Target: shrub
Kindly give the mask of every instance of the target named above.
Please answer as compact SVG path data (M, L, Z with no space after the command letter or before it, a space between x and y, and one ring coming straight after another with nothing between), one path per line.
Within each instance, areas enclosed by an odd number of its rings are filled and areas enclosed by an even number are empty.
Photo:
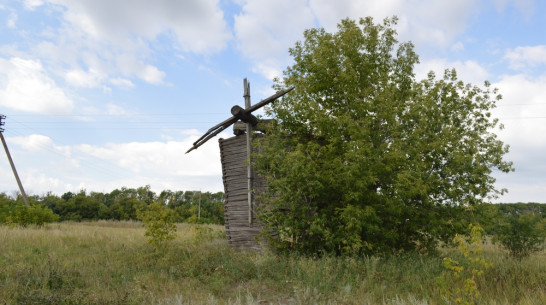
M497 231L494 237L494 241L499 244L508 251L511 255L519 260L543 249L546 236L546 221L540 214L530 213L523 214L509 214L505 216L496 231Z
M484 230L480 225L470 225L470 232L468 240L462 236L457 234L453 240L462 256L459 261L449 257L443 258L443 266L445 270L440 276L436 278L437 284L440 288L444 296L458 304L466 305L479 304L480 296L480 288L478 284L479 279L483 277L486 270L492 267L492 264L483 258L482 242Z
M137 213L138 218L143 222L143 225L146 229L145 236L149 237L148 242L159 252L163 252L168 248L169 242L173 240L176 236L177 227L174 223L175 216L173 211L166 206L160 203L154 202L142 210Z
M41 226L47 223L57 222L59 220L59 216L53 213L52 209L38 205L32 205L28 207L22 204L13 204L10 208L4 221L10 225L18 225L22 226L35 225Z

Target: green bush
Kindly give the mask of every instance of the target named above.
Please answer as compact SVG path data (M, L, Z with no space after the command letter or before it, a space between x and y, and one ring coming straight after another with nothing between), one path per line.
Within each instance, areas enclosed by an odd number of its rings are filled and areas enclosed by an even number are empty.
M10 225L18 225L22 226L35 225L41 226L47 223L57 222L59 220L59 216L53 213L52 209L38 205L32 205L28 207L22 204L14 204L10 209L7 216L4 221Z
M138 218L143 222L143 225L146 229L145 236L149 237L148 242L159 252L163 252L168 248L169 242L173 240L176 236L177 227L174 223L175 214L174 214L173 210L162 204L155 202L137 213Z
M525 257L544 248L544 244L546 237L546 220L540 214L530 213L523 214L509 214L504 217L497 229L493 240L504 248L509 251L510 255L520 260Z
M482 245L484 230L479 224L471 224L469 227L469 236L466 238L461 235L456 235L452 242L457 245L458 252L462 254L461 259L456 259L449 257L444 257L443 262L444 270L441 275L436 278L436 282L442 293L446 298L463 305L480 304L480 287L478 283L484 276L485 271L494 266L484 258Z

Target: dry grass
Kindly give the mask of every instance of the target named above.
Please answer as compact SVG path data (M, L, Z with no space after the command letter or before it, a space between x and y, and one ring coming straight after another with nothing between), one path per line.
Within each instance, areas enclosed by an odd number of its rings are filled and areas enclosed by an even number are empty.
M386 258L347 258L331 257L315 258L279 256L271 253L243 252L228 248L224 239L220 238L223 227L211 226L205 229L189 225L178 225L178 236L167 253L159 255L147 244L143 229L139 222L111 222L101 221L90 223L68 223L54 224L41 228L8 228L0 225L0 304L263 304L448 304L438 290L435 278L443 271L440 257L409 256ZM507 258L496 246L486 245L484 257L493 263L494 267L488 270L483 280L479 282L481 295L480 304L546 304L546 253L542 252L520 262ZM449 250L448 255L458 256Z

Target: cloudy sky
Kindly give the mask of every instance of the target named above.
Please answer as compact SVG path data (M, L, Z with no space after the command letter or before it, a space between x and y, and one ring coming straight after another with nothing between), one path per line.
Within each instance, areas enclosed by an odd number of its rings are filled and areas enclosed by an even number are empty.
M0 0L0 113L7 116L4 134L26 190L31 194L56 193L81 190L108 192L116 188L150 185L155 189L222 191L222 185L217 138L188 155L184 154L194 140L210 127L228 117L231 106L243 103L243 78L247 77L251 84L252 101L256 102L272 94L272 79L292 62L287 52L308 28L321 27L334 32L340 19L372 16L378 21L394 15L400 17L397 29L401 41L413 41L420 56L417 77L422 79L430 69L440 74L444 69L455 67L463 80L477 85L488 79L504 96L495 113L506 127L498 135L512 147L507 159L514 161L516 172L508 174L496 174L498 187L510 190L500 201L508 202L525 201L546 202L546 35L546 6L543 1L525 0L231 0L28 0L20 1ZM0 153L0 192L12 193L18 189L6 157Z

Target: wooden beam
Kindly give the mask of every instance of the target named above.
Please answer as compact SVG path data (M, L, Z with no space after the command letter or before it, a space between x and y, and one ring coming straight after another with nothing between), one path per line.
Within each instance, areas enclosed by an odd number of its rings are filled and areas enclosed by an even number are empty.
M210 139L236 122L239 118L233 116L216 125L211 128L203 135L199 139L194 142L192 147L186 152L186 154L197 148L202 145ZM289 89L282 90L252 106L246 108L245 112L249 114L270 103L274 101L285 94L293 90L294 87L287 88Z
M231 113L240 120L246 123L250 123L252 126L256 126L258 123L258 119L253 115L241 107L237 105L236 105L231 108Z
M253 180L251 159L252 145L252 126L257 124L257 118L254 117L249 110L251 106L250 95L250 85L245 77L244 82L244 88L245 110L238 106L234 107L236 113L246 120L246 139L247 145L246 149L247 153L247 169L248 189L247 187L248 195L248 222L249 226L252 226L253 208ZM232 109L232 115L233 113L233 107ZM253 125L251 121L255 123Z

